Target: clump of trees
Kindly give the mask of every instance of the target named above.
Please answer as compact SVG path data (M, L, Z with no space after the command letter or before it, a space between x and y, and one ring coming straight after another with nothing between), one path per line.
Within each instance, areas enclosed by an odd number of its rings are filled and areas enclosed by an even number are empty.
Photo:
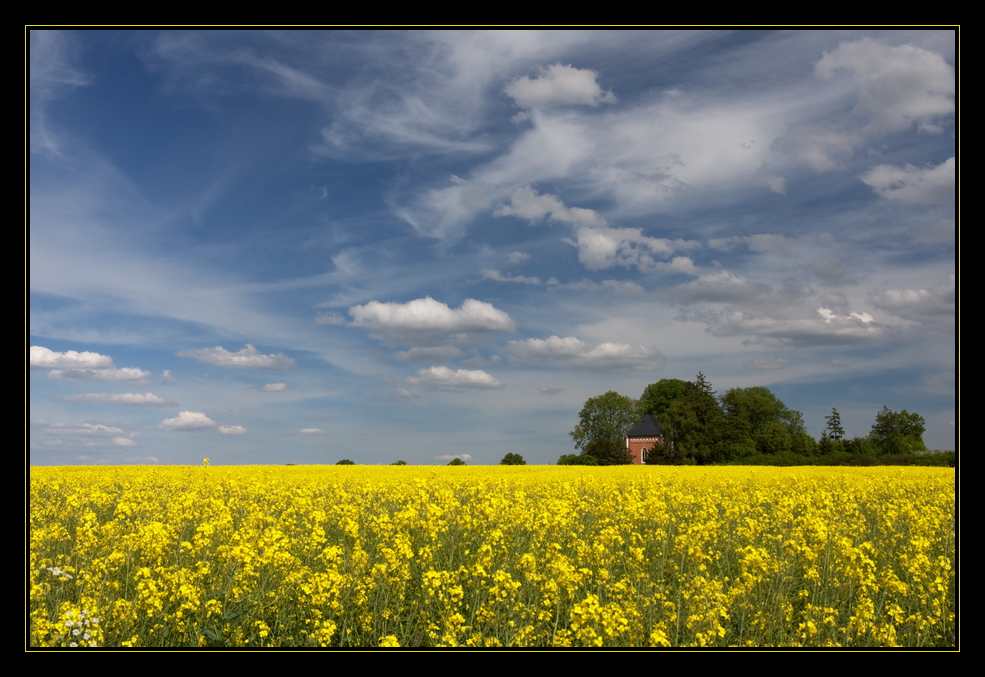
M819 442L806 433L802 412L791 409L766 387L733 388L719 395L700 371L694 380L663 379L646 387L638 400L613 391L588 399L579 414L579 421L570 435L580 453L562 456L558 464L614 465L632 463L625 444L626 433L646 414L657 416L662 426L663 442L650 451L647 462L657 464L708 464L745 462L781 462L795 464L825 457L830 461L841 455L887 457L927 451L922 439L926 423L921 416L905 411L894 412L885 407L879 412L869 436L847 440L837 410L833 408Z
M523 459L522 455L515 453L507 453L501 460L499 464L502 465L526 465L526 461Z

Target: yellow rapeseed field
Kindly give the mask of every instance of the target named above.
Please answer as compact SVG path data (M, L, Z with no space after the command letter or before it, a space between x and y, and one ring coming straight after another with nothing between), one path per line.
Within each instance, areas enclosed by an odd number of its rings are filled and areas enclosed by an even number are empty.
M30 644L34 647L325 647L788 647L946 647L955 644L955 591L954 470L927 468L616 467L208 466L196 467L32 467L30 486Z

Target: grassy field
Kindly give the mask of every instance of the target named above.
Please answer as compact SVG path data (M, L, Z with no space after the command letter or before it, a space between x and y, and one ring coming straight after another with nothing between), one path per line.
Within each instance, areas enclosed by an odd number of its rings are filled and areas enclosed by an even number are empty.
M426 467L413 466L173 467L32 467L30 491L30 645L34 647L459 647L788 647L949 647L955 643L955 591L954 470L941 468L585 467L520 466Z

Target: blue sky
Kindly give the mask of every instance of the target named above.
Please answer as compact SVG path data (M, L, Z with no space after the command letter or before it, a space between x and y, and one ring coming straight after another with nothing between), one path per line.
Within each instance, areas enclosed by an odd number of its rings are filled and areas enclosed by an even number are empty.
M29 412L31 464L237 463L444 463L457 454L473 464L495 464L509 451L543 464L575 450L568 435L585 400L611 390L637 398L649 382L704 373L717 390L766 385L819 436L833 406L850 435L866 436L882 406L924 415L930 448L955 447L955 32L941 31L155 31L30 32Z

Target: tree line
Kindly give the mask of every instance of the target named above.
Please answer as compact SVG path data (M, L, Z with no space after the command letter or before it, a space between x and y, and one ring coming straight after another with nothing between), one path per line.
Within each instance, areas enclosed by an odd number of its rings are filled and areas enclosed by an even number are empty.
M579 453L561 456L558 464L611 465L632 463L625 442L626 433L647 414L655 416L661 425L664 440L649 451L647 462L657 464L721 464L739 462L761 462L773 458L832 459L845 455L870 458L909 455L926 451L922 436L925 431L925 420L920 415L906 411L893 411L884 406L867 436L847 439L837 409L832 409L820 439L816 440L806 432L801 412L790 409L766 387L733 388L719 395L700 371L694 380L663 379L646 387L638 400L613 391L588 399L579 414L579 421L570 435Z

